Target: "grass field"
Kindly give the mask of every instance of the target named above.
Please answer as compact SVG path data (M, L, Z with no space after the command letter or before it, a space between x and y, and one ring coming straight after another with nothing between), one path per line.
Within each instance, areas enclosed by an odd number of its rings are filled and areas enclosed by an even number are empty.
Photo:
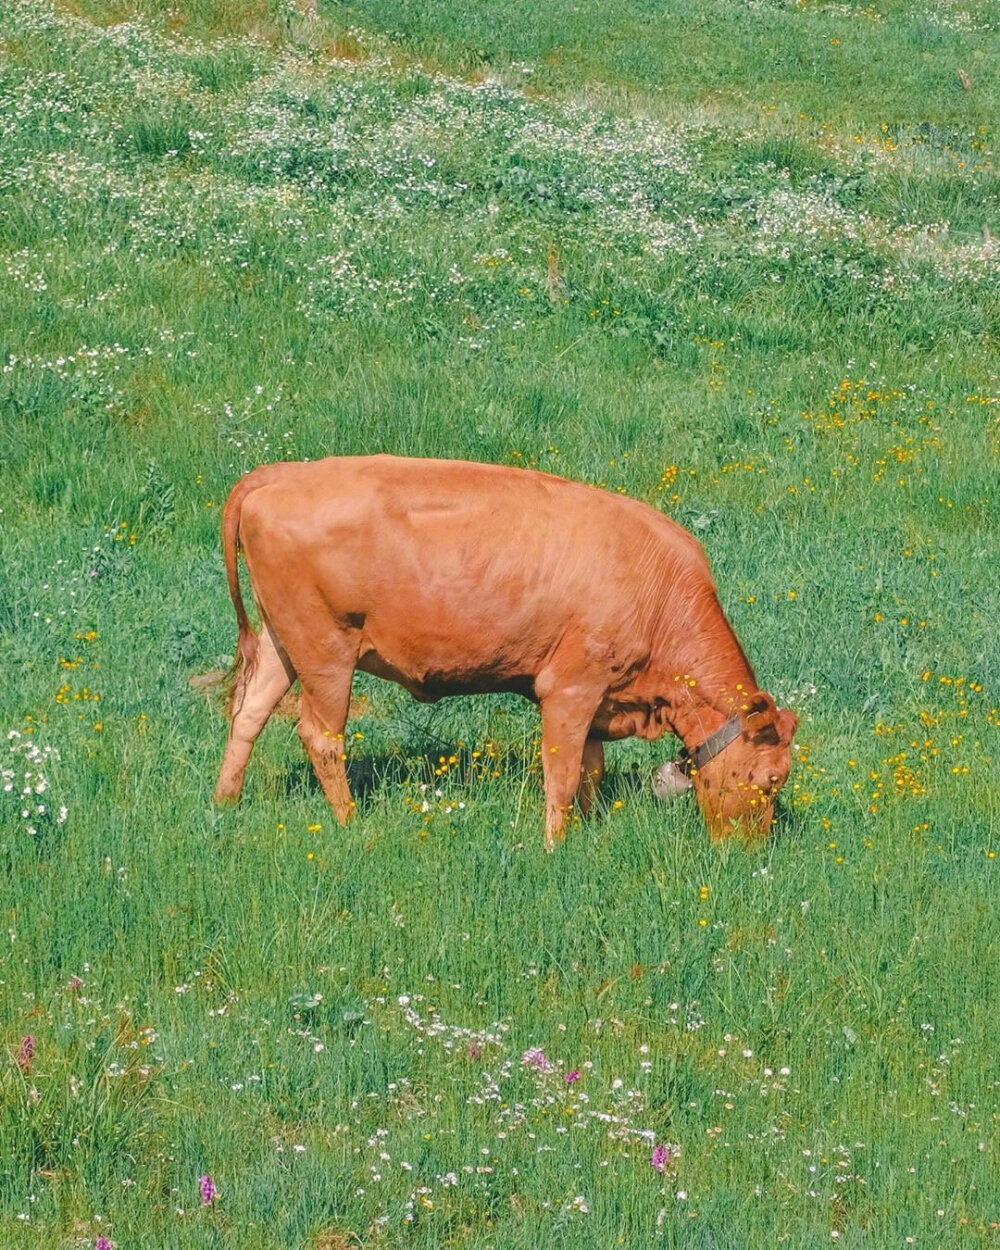
M0 0L0 929L0 1247L630 1247L989 1247L1000 1243L997 852L1000 847L1000 540L1000 174L996 165L1000 4L754 0L323 3L314 22L286 3ZM358 819L338 829L286 719L264 730L239 809L215 812L209 800L226 732L221 707L189 678L228 665L236 635L217 539L221 503L239 474L261 461L378 450L539 466L648 500L696 532L710 555L724 605L765 687L801 717L792 775L767 845L712 847L694 805L656 806L647 776L675 743L616 745L601 816L544 855L536 711L511 697L418 706L393 687L359 679L349 750Z

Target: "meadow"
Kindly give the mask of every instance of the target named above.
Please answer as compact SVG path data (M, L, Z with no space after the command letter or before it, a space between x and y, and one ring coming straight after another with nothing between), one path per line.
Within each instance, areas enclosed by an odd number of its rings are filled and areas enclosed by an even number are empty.
M1000 1245L999 1034L1000 665L1000 174L996 164L1000 3L675 0L323 2L314 20L286 0L0 0L0 935L0 1247L495 1247L984 1247ZM192 679L228 666L236 636L217 537L221 505L238 475L262 461L378 451L538 466L649 501L697 533L761 685L800 716L792 773L766 844L712 846L694 804L657 805L648 776L676 743L614 745L601 813L545 855L536 710L506 696L419 706L393 686L358 678L348 740L357 818L343 830L333 820L288 719L273 719L256 746L241 807L217 812L209 801L227 729L220 700Z

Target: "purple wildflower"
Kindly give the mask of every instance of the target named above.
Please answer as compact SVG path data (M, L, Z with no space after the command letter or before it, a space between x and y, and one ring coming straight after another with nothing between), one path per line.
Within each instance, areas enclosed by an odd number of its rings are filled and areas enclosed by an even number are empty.
M31 1065L36 1049L36 1038L31 1034L23 1036L15 1056L15 1061L22 1072L26 1075L30 1072Z
M474 1043L470 1043L467 1049L468 1058L473 1059L478 1058L481 1052L479 1047Z
M573 1069L565 1074L564 1079L567 1084L571 1084L580 1079L581 1074L579 1070Z
M534 1067L538 1071L546 1074L554 1071L554 1065L547 1057L541 1048L530 1048L522 1054L521 1061L522 1065Z
M218 1192L210 1174L206 1173L199 1178L199 1186L202 1204L209 1207L217 1196Z
M657 1171L662 1173L670 1161L671 1155L670 1147L663 1144L658 1144L653 1149L651 1159L651 1166Z
M113 1244L109 1238L103 1235L99 1235L96 1239L94 1245L94 1250L113 1250Z

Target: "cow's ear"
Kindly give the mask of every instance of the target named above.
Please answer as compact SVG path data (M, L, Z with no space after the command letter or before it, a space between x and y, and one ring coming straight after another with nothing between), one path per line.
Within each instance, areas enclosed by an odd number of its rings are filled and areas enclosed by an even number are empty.
M764 692L758 692L745 710L745 736L753 746L767 746L790 745L793 736L798 725L798 718L792 710L787 708L779 709L769 695Z
M758 730L752 733L750 740L752 745L757 746L775 746L779 745L781 740L779 730L774 722L768 722Z
M799 723L797 715L789 708L777 709L777 724L782 745L790 745Z
M778 741L778 733L774 723L777 711L774 701L764 692L757 692L743 710L743 738L753 746L776 745Z
M763 716L776 711L775 705L772 699L764 692L760 691L754 696L752 700L745 708L745 718L748 719L755 717Z

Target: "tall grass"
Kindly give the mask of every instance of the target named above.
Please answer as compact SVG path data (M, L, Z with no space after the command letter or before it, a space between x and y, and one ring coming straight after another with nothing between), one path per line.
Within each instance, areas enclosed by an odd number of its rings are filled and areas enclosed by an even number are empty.
M809 5L541 6L526 23L518 5L329 6L314 23L286 5L7 4L0 38L0 812L3 1020L0 1245L380 1246L988 1246L996 1240L998 583L995 145L996 6ZM601 816L544 856L535 712L513 698L477 699L419 708L391 686L359 679L349 751L359 818L337 829L287 720L273 720L257 746L242 807L218 813L208 803L226 729L221 709L188 679L228 664L235 636L217 541L220 504L239 473L265 460L382 451L532 464L649 500L695 531L709 552L726 608L765 686L802 719L776 837L764 846L711 848L694 809L653 806L647 775L671 745L617 744Z

